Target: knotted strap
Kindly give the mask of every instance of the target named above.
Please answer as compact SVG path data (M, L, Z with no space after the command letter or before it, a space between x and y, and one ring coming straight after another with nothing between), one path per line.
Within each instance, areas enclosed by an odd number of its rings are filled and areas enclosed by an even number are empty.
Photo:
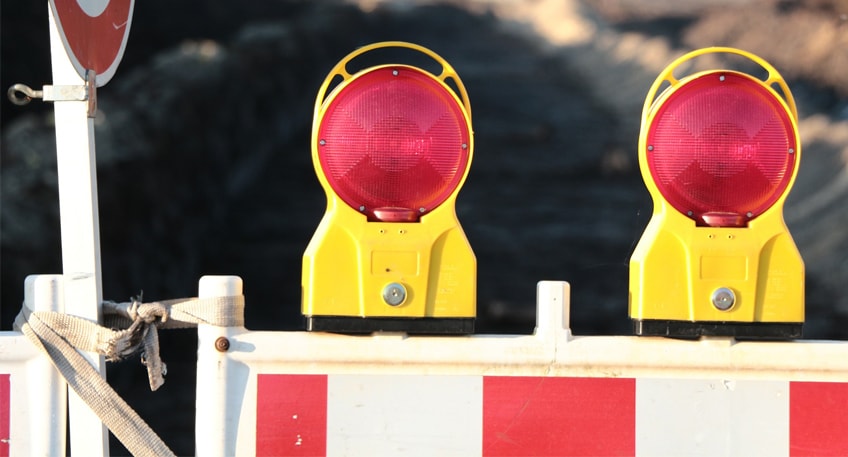
M81 353L96 352L110 361L118 361L141 351L142 362L147 365L150 388L155 391L163 384L166 367L159 357L158 328L190 328L202 324L226 327L243 326L244 296L180 299L148 303L143 303L135 299L126 303L104 302L103 307L105 327L79 317L54 312L32 311L24 307L15 320L15 328L22 332L34 345L46 353L69 385L134 456L170 456L175 455L149 426L111 387Z

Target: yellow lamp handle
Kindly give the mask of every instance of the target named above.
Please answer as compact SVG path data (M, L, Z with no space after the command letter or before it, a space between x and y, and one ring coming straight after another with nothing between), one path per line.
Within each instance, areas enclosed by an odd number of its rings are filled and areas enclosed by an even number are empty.
M680 80L676 78L673 73L681 64L692 59L706 54L717 53L724 53L735 54L746 58L756 63L766 70L768 75L766 79L762 81L767 87L777 84L780 88L785 102L796 122L798 118L795 102L785 81L776 69L763 59L751 53L739 49L728 47L707 47L690 52L676 59L663 70L654 82L649 91L643 106L642 117L643 126L647 118L657 96L657 92L664 82L668 82L672 88L680 84Z
M456 94L464 107L470 120L471 114L471 108L469 99L465 88L457 73L449 63L439 55L427 48L413 43L398 41L387 41L372 44L358 48L339 61L328 74L320 88L317 96L314 113L317 118L331 84L339 75L344 82L354 76L347 69L347 64L356 58L370 51L383 48L396 47L409 49L421 52L436 61L442 68L441 74L433 76L441 81ZM459 92L457 93L451 86L446 83L447 78L453 80Z

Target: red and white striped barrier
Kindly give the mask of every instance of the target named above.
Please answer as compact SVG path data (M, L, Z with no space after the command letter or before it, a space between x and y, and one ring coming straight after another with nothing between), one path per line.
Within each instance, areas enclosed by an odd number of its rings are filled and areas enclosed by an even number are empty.
M0 457L13 456L33 456L64 455L66 442L67 387L49 360L22 333L15 331L0 332ZM63 300L62 278L58 275L27 276L25 283L25 306L31 310L44 311L61 311Z
M710 379L608 378L513 376L351 375L342 374L318 375L259 374L257 378L255 455L470 455L499 456L715 455L766 456L848 455L848 383Z
M0 375L0 456L5 457L9 455L9 445L11 441L10 420L10 404L11 400L10 381L10 374L4 373ZM6 336L4 334L0 339Z
M771 456L848 455L848 353L848 342L740 342L727 338L705 338L695 341L640 337L573 337L568 328L568 283L541 282L538 291L537 329L534 335L478 335L462 337L410 337L399 334L352 336L298 332L253 332L240 328L200 327L197 402L197 454L202 456L253 455L763 455ZM203 277L200 296L240 295L241 281L232 277Z

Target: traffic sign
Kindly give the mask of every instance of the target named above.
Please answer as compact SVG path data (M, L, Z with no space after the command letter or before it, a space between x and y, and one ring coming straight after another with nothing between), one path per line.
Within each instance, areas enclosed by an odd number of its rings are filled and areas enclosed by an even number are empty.
M50 4L66 51L77 73L84 79L86 70L93 70L96 74L96 87L102 87L112 78L123 55L130 28L134 0L50 0Z

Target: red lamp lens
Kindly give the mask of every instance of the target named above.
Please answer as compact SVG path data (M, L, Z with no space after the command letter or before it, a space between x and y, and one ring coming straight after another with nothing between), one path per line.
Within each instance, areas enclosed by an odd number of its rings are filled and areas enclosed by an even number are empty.
M699 225L720 226L743 226L773 205L786 189L796 166L797 143L790 115L775 96L757 80L741 74L714 72L696 78L684 84L671 94L659 108L648 131L646 156L650 172L657 187L672 207L695 220Z
M430 211L442 203L459 185L469 161L469 130L462 109L450 92L429 74L412 67L385 67L372 70L351 80L332 100L326 110L318 132L318 154L322 169L329 183L343 201L357 210L367 214L370 220L399 221L417 220L419 215Z

